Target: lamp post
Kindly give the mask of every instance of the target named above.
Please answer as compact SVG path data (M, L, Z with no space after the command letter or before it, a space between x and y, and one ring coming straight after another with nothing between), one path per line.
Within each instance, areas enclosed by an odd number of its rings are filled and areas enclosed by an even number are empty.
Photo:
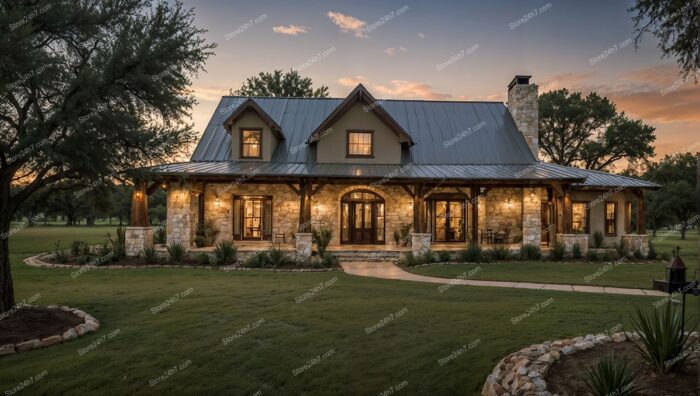
M684 333L686 294L690 293L696 296L700 295L700 289L697 289L697 281L687 282L686 277L687 267L679 255L680 247L678 246L673 252L673 257L666 269L666 280L653 280L653 289L666 292L670 297L678 293L682 294L681 330L683 335Z

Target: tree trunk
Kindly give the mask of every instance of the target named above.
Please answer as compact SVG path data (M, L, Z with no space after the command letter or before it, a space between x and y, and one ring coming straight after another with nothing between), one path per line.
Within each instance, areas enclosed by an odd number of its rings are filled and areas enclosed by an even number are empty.
M0 184L0 313L9 311L15 304L13 284L9 259L9 241L10 221L12 214L10 203L10 180L3 180Z
M687 223L684 222L682 223L681 224L680 232L681 236L680 240L685 240L686 238L687 227Z

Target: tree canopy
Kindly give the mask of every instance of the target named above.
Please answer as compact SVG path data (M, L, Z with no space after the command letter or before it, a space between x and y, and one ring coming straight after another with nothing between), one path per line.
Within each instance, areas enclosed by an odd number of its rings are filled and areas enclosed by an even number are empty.
M262 72L247 79L238 90L230 90L230 95L245 96L295 97L328 97L328 87L322 85L318 88L314 89L312 80L307 77L301 77L297 71L291 70L285 73L281 70L276 70L272 73Z
M645 124L641 121L629 119L624 112L618 113L614 104L608 99L593 92L584 97L580 92L570 93L566 88L541 94L539 98L539 137L540 147L549 161L566 166L579 166L587 169L600 170L607 170L613 166L615 162L624 159L631 161L641 160L654 155L652 143L655 139L655 128Z
M700 69L700 22L700 5L699 1L669 0L637 0L635 6L628 10L634 13L633 19L637 35L634 42L638 46L645 33L649 32L659 40L658 46L665 57L675 57L683 75L687 77L692 74L697 82L696 74Z
M193 26L193 11L184 9L180 2L153 2L145 0L116 0L54 1L43 7L35 1L2 0L0 8L0 134L0 232L8 231L13 213L31 196L41 190L67 189L79 185L89 185L118 177L130 169L160 162L182 151L194 138L193 126L183 122L196 101L190 91L191 77L201 71L213 47L202 38L204 31ZM9 310L15 303L8 258L9 246L6 238L0 241L0 313Z

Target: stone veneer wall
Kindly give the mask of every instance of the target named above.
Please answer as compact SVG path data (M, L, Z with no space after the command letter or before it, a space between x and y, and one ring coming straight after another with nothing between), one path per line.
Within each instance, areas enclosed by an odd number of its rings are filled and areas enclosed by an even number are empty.
M145 248L149 248L153 247L153 227L139 227L127 226L125 230L125 247L127 256L136 256Z
M507 106L517 127L523 135L531 151L536 159L538 158L538 86L534 84L517 84L508 90Z
M192 221L191 217L192 203L191 185L188 183L171 183L168 188L167 195L167 222L166 229L168 245L175 242L180 243L187 249L191 246L194 231L192 228Z
M523 193L522 188L493 188L487 193L485 201L485 222L479 222L479 230L492 229L495 231L503 230L510 227L510 239L522 235L523 219L522 215ZM511 203L510 208L507 204L507 198L511 198Z
M632 254L638 250L645 256L648 255L649 249L649 235L629 234L623 234L621 238L625 243L627 247L629 253Z
M523 216L523 226L522 230L523 234L523 244L530 244L540 246L541 242L541 231L542 227L541 222L541 202L542 192L541 188L522 188Z
M272 234L284 233L287 243L291 243L297 230L299 218L299 196L284 184L242 184L220 183L208 183L205 188L205 200L204 204L205 220L213 220L220 232L217 236L216 242L233 239L233 195L249 195L272 196ZM215 205L217 194L219 198L219 206Z

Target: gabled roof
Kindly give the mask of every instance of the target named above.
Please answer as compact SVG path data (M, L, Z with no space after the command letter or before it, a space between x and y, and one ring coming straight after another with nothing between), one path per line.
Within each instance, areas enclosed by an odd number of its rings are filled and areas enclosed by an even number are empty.
M307 144L313 144L322 138L325 132L330 127L357 103L364 103L370 111L389 127L399 138L399 142L409 144L409 146L415 144L408 132L398 123L394 119L388 112L384 110L374 97L370 94L362 84L359 84L336 108L333 112L325 118L318 127L314 130L306 141Z
M517 128L506 106L501 102L464 102L409 100L379 100L374 105L380 108L392 117L411 138L414 143L407 151L404 163L425 164L477 165L484 164L494 165L505 164L511 165L534 164L535 160L524 138ZM311 135L340 105L346 99L332 98L304 98L240 97L224 96L221 100L191 158L192 161L229 161L231 157L230 136L222 123L247 100L252 100L280 126L285 139L279 143L272 157L272 162L285 163L313 162L306 143Z
M255 112L267 124L278 139L283 140L284 136L281 131L280 125L251 98L247 98L243 103L239 105L223 123L224 127L230 132L230 126L248 112L251 111Z

